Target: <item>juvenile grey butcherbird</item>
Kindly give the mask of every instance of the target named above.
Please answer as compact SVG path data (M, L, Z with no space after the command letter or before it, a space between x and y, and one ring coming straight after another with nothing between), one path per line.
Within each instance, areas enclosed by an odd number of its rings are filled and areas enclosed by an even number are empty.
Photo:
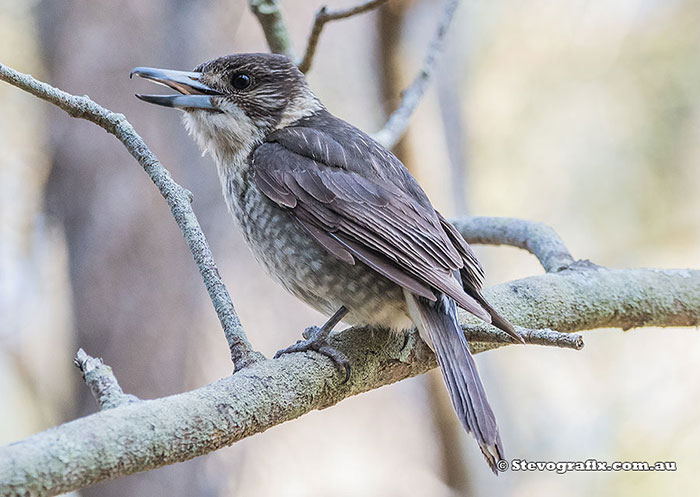
M513 328L482 296L483 271L473 252L457 230L436 211L415 179L394 155L362 131L331 114L311 91L303 75L287 57L269 54L236 54L215 59L188 72L139 67L131 73L178 90L177 95L136 95L143 101L184 110L184 123L202 150L214 158L227 203L255 257L287 290L330 318L326 325L306 329L305 339L277 354L311 350L327 355L350 372L346 358L326 341L331 330L340 320L352 325L370 325L401 331L416 326L422 339L434 350L456 413L466 430L474 435L492 471L503 452L497 424L457 318L456 305L521 340Z

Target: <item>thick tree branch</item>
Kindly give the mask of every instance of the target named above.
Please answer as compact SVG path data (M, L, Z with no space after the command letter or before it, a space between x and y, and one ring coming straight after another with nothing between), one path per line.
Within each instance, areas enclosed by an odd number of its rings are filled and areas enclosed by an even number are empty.
M350 358L354 374L348 383L340 384L341 378L330 361L314 353L289 354L275 360L260 361L220 381L190 392L150 401L144 401L100 412L51 429L0 449L0 469L1 495L54 495L87 486L100 481L189 459L220 448L316 409L328 408L343 399L426 371L435 366L434 357L420 339L405 347L402 340L379 330L351 329L335 335L332 342ZM700 270L615 270L598 268L560 271L509 282L486 290L485 296L515 324L534 329L550 328L568 332L601 327L629 328L643 326L697 326L700 321ZM475 320L465 319L464 325L475 325Z
M222 326L237 370L263 357L253 350L244 332L228 292L220 277L209 246L190 204L191 193L176 183L124 116L113 112L99 105L86 96L77 96L70 94L39 81L29 75L18 72L0 63L0 79L11 84L59 107L74 117L91 121L119 139L130 153L146 171L170 207L171 211L187 242L204 282Z
M354 16L369 11L378 7L388 0L370 0L361 3L353 7L330 11L324 5L316 14L310 35L307 42L307 46L303 58L298 62L298 66L301 71L306 73L311 67L321 33L326 23L329 22Z
M373 135L376 140L387 148L392 149L407 129L411 117L427 89L437 62L437 57L442 51L446 34L459 4L459 0L447 0L435 34L429 45L421 70L412 83L403 93L400 105L390 116L383 128Z
M136 396L124 393L119 384L111 368L103 363L101 358L96 358L89 356L81 347L78 351L74 360L74 364L80 369L84 380L98 403L100 409L110 409L122 405L140 401Z
M273 53L283 54L292 60L296 60L290 36L282 15L280 7L277 0L249 0L249 5L251 10L256 16L263 30L267 42L270 49Z
M550 227L542 223L520 219L501 217L478 217L461 218L451 221L470 244L509 245L524 249L536 256L547 272L556 272L571 266L575 262L566 246L557 233Z

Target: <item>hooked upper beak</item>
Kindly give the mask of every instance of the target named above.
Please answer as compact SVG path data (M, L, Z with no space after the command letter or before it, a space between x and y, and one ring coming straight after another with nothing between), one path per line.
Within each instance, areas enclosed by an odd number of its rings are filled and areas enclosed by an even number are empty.
M212 104L210 97L223 94L213 89L201 82L201 73L170 70L146 67L135 67L130 73L130 78L136 75L169 87L181 93L181 95L151 95L135 94L137 98L147 102L168 107L184 109L202 109L220 111L220 109Z

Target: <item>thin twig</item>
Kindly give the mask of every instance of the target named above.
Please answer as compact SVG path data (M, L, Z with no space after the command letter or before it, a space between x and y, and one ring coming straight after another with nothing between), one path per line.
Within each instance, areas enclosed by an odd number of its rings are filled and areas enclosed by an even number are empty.
M575 261L568 249L557 233L550 227L542 223L520 219L503 217L489 217L475 216L451 220L451 222L468 242L474 244L507 245L518 247L526 250L536 256L547 272L556 272L571 267ZM595 265L586 263L591 266Z
M316 14L310 35L309 36L306 49L303 58L298 63L298 67L302 72L306 73L311 67L321 33L326 23L333 21L350 17L375 9L388 0L369 0L353 7L329 11L326 6L321 7Z
M284 21L282 13L277 0L249 0L249 6L251 10L256 16L262 28L270 49L274 53L282 54L288 57L292 60L296 59L288 30Z
M526 344L531 344L580 350L584 347L583 337L579 334L559 332L548 328L540 329L533 329L516 326L515 328L518 333L524 340ZM474 342L504 345L515 344L519 343L504 332L496 329L492 326L480 323L476 325L464 325L463 329L467 338L472 344L472 348L474 348ZM479 346L475 347L478 351ZM496 347L490 346L489 349Z
M378 142L390 149L395 145L407 129L411 117L427 88L436 65L437 59L442 50L447 32L459 4L459 0L447 0L443 13L434 36L429 45L421 70L412 83L403 93L400 105L391 115L382 129L373 135Z
M119 384L111 368L105 364L101 358L95 358L87 355L81 347L74 358L74 364L81 371L83 378L90 389L98 404L101 410L114 408L126 404L137 402L140 400L136 396L124 393Z
M125 117L101 106L86 96L75 96L37 80L30 75L18 72L0 63L0 79L33 95L57 106L72 116L93 122L120 140L129 152L142 166L167 201L173 215L185 238L203 279L226 336L236 371L261 358L263 356L253 350L244 332L228 292L219 274L207 241L190 204L191 193L176 183Z

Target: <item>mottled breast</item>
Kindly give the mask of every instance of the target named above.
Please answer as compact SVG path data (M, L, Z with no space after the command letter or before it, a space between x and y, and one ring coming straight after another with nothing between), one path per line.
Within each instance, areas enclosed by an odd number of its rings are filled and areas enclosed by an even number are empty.
M228 168L228 173L222 179L225 195L229 208L236 219L253 254L271 276L281 283L287 290L325 315L331 315L343 304L350 312L344 321L351 324L371 324L396 329L405 329L412 326L401 288L358 261L353 265L340 261L319 245L295 219L292 215L269 200L256 186L252 177L252 168L244 167Z

